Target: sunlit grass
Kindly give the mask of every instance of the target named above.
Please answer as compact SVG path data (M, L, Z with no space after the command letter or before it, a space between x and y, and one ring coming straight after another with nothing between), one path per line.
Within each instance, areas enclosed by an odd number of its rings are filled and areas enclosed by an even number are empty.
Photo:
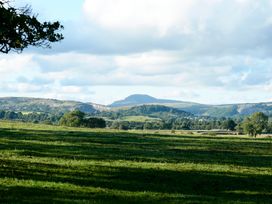
M175 133L164 131L157 132L151 131L122 131L95 129L73 128L1 121L0 128L0 203L270 203L272 195L272 144L271 139L267 138L256 139L244 136L223 136L217 137Z

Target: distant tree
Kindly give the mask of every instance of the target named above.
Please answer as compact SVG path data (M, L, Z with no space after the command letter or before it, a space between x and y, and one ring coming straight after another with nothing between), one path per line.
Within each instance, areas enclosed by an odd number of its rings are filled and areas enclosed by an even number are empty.
M150 122L145 122L144 126L142 127L146 130L149 130L153 128L152 123Z
M234 131L237 124L236 124L234 120L230 119L226 119L228 120L224 121L222 125L223 129Z
M127 121L123 121L119 123L119 130L128 130L129 128L129 122Z
M63 126L75 127L79 127L84 125L84 121L85 113L82 112L78 110L77 110L70 112L63 115L63 116L60 120L59 124Z
M266 133L272 133L272 121L269 121L266 129Z
M106 126L106 122L103 118L87 117L86 118L86 114L78 110L74 110L76 111L69 112L63 115L61 119L60 120L59 124L63 126L74 127L79 127L96 128L105 128Z
M84 126L90 128L105 128L106 126L106 121L102 118L98 118L90 117L92 118L88 118L84 119Z
M51 48L51 43L59 41L64 38L62 34L58 33L59 30L63 29L63 27L58 21L53 23L49 22L42 22L38 21L36 16L32 14L32 9L28 6L21 8L15 8L10 5L8 0L0 0L0 52L4 53L8 53L12 50L17 52L21 52L29 46L42 47Z
M244 132L242 123L241 123L237 124L237 126L235 127L235 131L236 130L238 135L244 134L242 133Z
M267 128L268 124L268 116L261 112L259 112L252 114L252 115L244 120L243 124L243 128L245 133L255 137L259 134L260 134Z

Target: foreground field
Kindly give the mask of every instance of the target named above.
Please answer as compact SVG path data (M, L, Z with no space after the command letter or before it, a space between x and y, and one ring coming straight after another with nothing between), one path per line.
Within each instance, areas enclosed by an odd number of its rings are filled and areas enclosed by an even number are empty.
M232 136L220 137L142 133L138 132L132 133L101 130L76 129L15 123L0 122L0 174L0 203L271 203L272 191L272 144L269 138L254 139L246 137L236 137Z

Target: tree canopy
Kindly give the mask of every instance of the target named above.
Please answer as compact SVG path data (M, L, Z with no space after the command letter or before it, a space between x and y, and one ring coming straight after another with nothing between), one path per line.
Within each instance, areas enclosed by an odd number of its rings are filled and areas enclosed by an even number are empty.
M29 46L41 47L50 48L52 43L60 41L65 38L58 32L64 28L58 21L54 22L40 22L37 18L37 16L33 15L30 7L26 6L22 8L15 8L8 3L10 1L0 0L0 52L4 53L8 53L12 50L17 52L21 52Z
M246 118L244 122L243 121L243 126L245 133L249 134L249 135L257 137L255 136L259 134L260 134L267 128L268 124L268 116L261 112L259 112L252 114L250 117Z
M74 110L76 111L69 112L65 114L64 115L61 119L60 121L60 125L65 126L74 127L78 127L83 126L85 114L82 112L78 110Z
M106 126L106 122L103 118L87 117L87 115L85 113L78 110L74 110L74 111L64 114L62 118L60 120L59 124L63 126L74 127L80 127L97 128L105 128Z

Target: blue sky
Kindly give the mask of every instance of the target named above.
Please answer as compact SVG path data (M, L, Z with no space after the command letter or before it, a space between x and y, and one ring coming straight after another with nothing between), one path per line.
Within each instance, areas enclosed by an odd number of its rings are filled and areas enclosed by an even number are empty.
M271 44L272 32L272 0L259 1L253 0L116 0L22 0L14 3L18 6L29 4L41 20L59 20L65 27L64 34L66 39L60 43L54 44L51 50L31 48L20 54L0 55L0 72L1 76L0 91L0 96L24 96L79 100L107 104L131 94L138 93L149 94L156 97L198 102L212 104L272 101L272 48Z

